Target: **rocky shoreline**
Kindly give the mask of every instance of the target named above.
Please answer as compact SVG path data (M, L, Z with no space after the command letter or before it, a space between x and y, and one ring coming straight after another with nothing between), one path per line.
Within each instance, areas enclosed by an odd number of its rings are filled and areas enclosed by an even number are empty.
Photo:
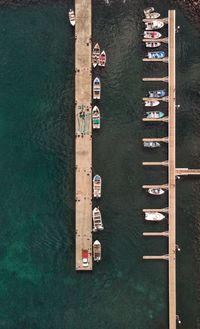
M200 0L175 0L175 2L179 4L180 7L185 9L186 10L186 14L190 17L190 19L194 20L199 23L200 13Z

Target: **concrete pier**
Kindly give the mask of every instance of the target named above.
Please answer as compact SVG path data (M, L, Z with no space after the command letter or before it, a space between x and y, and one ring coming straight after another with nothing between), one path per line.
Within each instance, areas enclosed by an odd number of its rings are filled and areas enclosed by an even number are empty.
M75 225L76 231L76 270L92 270L92 197L92 139L91 116L91 97L92 93L91 88L92 83L91 78L91 53L92 5L91 0L84 1L82 0L75 0L75 13L76 17L75 34L75 137L75 155L76 175L75 179L76 201L75 211L76 221ZM84 267L82 261L82 251L88 251L88 266Z

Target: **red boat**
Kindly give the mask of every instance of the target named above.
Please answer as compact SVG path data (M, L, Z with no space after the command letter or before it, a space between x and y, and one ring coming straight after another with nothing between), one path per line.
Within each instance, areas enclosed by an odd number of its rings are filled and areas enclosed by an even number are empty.
M99 57L99 61L98 65L101 66L105 67L106 61L106 55L105 51L102 51Z

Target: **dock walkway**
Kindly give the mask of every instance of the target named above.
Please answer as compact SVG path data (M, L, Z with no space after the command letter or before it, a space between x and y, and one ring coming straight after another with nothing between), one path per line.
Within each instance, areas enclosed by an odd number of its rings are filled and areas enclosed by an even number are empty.
M92 6L91 0L75 0L75 7L76 20L75 31L75 154L76 176L75 181L76 205L75 209L76 215L76 221L75 225L76 229L76 270L92 270L92 188L92 139L91 116L91 99L92 95L91 86L91 52ZM88 250L88 266L83 268L82 260L82 250Z

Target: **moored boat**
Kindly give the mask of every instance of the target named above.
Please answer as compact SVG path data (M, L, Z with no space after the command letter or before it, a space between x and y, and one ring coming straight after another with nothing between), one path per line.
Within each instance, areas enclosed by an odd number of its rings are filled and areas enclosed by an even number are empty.
M145 212L145 220L150 221L160 221L164 219L165 217L166 216L161 213L157 212Z
M151 141L149 142L145 142L143 143L144 147L149 148L155 148L160 147L160 143Z
M155 30L160 29L164 26L164 22L163 22L159 20L152 20L154 21L145 22L145 27L146 25L145 30L149 31L147 30Z
M159 42L146 42L145 44L147 48L155 48L160 46L162 44Z
M165 193L165 190L164 190L160 188L149 188L148 191L149 194L156 195L161 195Z
M71 9L70 9L68 14L70 23L72 26L75 26L75 14L73 10Z
M93 255L94 261L99 262L101 259L101 243L97 240L95 240L93 244Z
M98 107L96 106L94 106L92 112L92 119L93 129L100 129L100 111Z
M106 63L106 54L104 50L103 50L100 55L99 58L99 60L98 65L104 67L105 67Z
M157 39L161 37L163 35L159 32L155 31L144 31L144 38L153 39Z
M153 98L157 98L164 97L166 93L165 90L155 90L153 91L149 91L148 93L148 97Z
M144 12L145 16L149 14L154 12L154 7L149 7L145 9L144 8Z
M148 107L152 107L157 106L161 103L160 102L156 100L157 101L153 100L155 101L148 100L146 101L145 102L145 106Z
M165 52L163 51L158 51L154 52L148 52L147 57L150 59L161 59L165 57Z
M164 117L164 113L159 111L148 111L150 112L146 112L146 116L147 118L151 118L156 119Z
M100 47L98 43L96 43L93 49L92 56L92 61L93 67L96 67L98 65L99 61L100 51Z
M93 194L94 198L100 198L101 196L101 187L102 181L100 176L99 175L95 175L93 179Z
M102 218L101 213L98 207L95 207L93 210L93 232L100 231L102 231L104 228L102 221Z
M96 77L93 82L93 99L100 99L101 97L101 83L99 78L97 77Z
M160 17L160 13L156 12L153 12L145 14L147 20L148 19L156 19Z

